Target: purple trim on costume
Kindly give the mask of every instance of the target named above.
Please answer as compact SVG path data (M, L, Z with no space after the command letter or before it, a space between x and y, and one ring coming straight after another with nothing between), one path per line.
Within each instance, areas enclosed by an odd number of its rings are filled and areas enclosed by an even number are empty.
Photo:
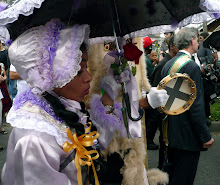
M213 14L215 18L215 19L219 19L220 17L220 13L213 13Z
M110 56L114 57L118 56L116 57L120 56L123 57L123 53L119 53L118 51L112 51L108 53Z
M92 119L93 120L94 120L96 124L100 125L102 127L111 127L115 129L120 130L124 127L122 119L121 109L122 107L119 103L115 103L114 101L114 105L115 111L114 109L113 114L106 114L105 108L100 99L101 99L101 96L99 95L94 95L91 100L90 103L90 115Z
M42 108L43 109L51 116L55 119L62 122L64 121L60 119L60 118L56 116L50 104L43 98L39 96L38 96L31 92L31 90L27 90L29 91L26 91L17 95L14 100L13 103L13 108L14 106L15 110L18 110L24 103L28 101L35 105L36 105Z
M0 2L0 12L6 9L8 5L8 4L4 2Z
M14 40L10 39L6 41L5 45L9 47L12 43L13 41Z
M53 61L56 54L60 31L63 27L64 26L62 22L58 19L54 19L49 22L43 27L42 28L39 39L40 39L38 43L38 58L37 62L39 65L38 71L40 75L42 78L41 85L41 89L49 90L52 86L53 81L52 68Z

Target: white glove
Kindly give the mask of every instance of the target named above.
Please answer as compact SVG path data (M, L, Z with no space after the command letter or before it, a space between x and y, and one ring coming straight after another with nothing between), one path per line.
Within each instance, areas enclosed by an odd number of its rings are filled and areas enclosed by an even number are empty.
M163 105L164 105L164 104L168 97L167 92L167 91L163 89L159 90L158 91L156 87L152 87L147 95L148 102L150 106L154 109L159 107Z
M112 100L115 100L116 99L118 95L118 91L122 88L121 84L117 83L114 77L108 74L109 75L107 75L101 79L100 84L100 88L101 88L106 91L106 93L110 96Z
M130 68L127 66L125 69L120 75L116 75L114 76L117 82L120 83L124 83L125 81L125 83L129 81L130 80L130 76L131 72Z

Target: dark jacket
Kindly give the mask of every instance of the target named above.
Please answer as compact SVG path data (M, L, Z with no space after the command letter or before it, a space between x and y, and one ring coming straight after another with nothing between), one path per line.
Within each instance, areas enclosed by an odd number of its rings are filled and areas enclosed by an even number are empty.
M196 84L197 92L196 98L193 104L189 110L179 115L173 116L168 116L168 133L169 147L179 149L190 151L200 151L202 148L202 144L209 141L211 138L210 133L206 124L206 119L204 107L204 95L202 82L200 69L196 63L192 60L183 66L179 72L180 73L187 73L190 77ZM161 74L162 78L168 75L168 72L175 59L184 53L179 52L176 56L166 63L163 69Z
M150 82L151 80L151 85L154 87L156 87L161 80L162 80L161 76L161 72L163 67L166 63L168 61L172 58L169 54L166 54L164 58L160 61L154 70L152 74L150 80L151 78Z
M5 71L7 71L7 70L10 66L10 61L8 55L8 50L4 49L6 50L0 51L0 63L3 63L5 67Z
M203 42L201 42L199 46L199 48L197 54L197 55L199 59L201 64L205 64L203 63L207 64L210 63L214 61L214 58L211 50L207 48L206 49L203 45Z

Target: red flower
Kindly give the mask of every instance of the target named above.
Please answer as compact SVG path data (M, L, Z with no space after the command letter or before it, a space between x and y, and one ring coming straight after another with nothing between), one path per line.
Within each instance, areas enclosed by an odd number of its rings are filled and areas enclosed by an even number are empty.
M135 47L135 45L131 43L127 43L127 44L123 46L124 52L124 56L127 60L131 61L135 61L135 64L139 64L139 59L143 52L138 49L136 45Z

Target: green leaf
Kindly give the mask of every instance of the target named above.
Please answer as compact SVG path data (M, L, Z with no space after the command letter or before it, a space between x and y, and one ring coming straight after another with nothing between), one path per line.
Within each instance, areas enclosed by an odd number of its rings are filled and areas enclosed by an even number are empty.
M124 71L127 65L127 62L126 62L124 63L123 64L121 69L123 70L121 71Z
M134 77L136 74L136 67L133 67L132 65L132 73Z
M113 63L112 65L111 63L111 67L114 71L115 70L119 68L119 64Z
M117 64L113 63L112 65L111 63L111 67L113 70L114 75L119 75L120 73L119 66L121 65Z

